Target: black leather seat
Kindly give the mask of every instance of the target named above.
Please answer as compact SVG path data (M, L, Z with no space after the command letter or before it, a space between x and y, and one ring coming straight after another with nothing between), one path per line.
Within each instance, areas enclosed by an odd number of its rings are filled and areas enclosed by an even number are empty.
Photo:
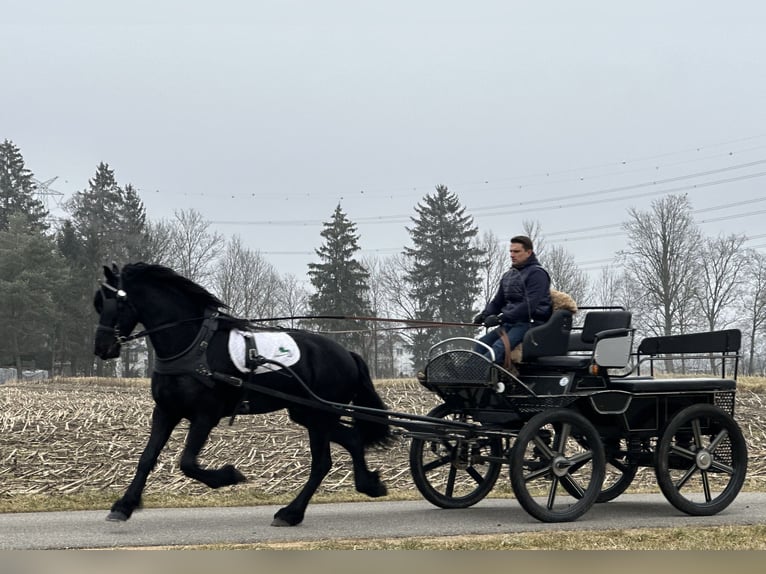
M581 352L593 350L597 333L613 329L631 328L632 312L623 310L593 310L586 313L582 329L571 332L568 351L573 352Z
M566 355L572 324L572 312L561 309L554 312L547 322L531 328L526 332L522 342L522 361L526 363L542 357Z

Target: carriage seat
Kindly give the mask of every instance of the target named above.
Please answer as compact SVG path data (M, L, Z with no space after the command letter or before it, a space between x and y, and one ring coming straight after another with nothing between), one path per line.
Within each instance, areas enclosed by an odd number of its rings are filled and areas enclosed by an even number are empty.
M631 327L632 312L624 310L593 310L586 313L583 323L582 329L573 331L570 334L568 352L592 352L594 348L597 334L601 332L613 329L627 329Z
M525 336L522 349L523 361L542 368L573 370L586 370L593 361L604 367L623 367L627 364L632 344L633 331L630 327L631 312L621 311L591 311L586 315L582 331L571 332L571 313L569 317L568 328L555 325L548 326L554 321L554 316L562 311L556 311L549 322L541 326L530 329ZM544 337L552 340L543 344L534 344ZM566 340L562 342L561 338L565 332Z

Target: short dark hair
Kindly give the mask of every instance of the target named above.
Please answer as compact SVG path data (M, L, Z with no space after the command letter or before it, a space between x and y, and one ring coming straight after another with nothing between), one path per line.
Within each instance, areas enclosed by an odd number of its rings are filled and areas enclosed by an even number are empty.
M521 235L511 237L510 243L518 243L523 245L527 251L533 251L533 242L529 237Z

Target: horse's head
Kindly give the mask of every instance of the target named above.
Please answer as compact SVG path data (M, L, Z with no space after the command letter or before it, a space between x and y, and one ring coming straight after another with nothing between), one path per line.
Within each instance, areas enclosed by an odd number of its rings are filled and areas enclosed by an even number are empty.
M95 334L94 353L103 360L115 358L120 355L121 345L136 326L139 320L134 307L130 302L127 294L123 289L119 268L113 264L111 269L104 265L105 279L94 295L94 307L99 316L99 323Z

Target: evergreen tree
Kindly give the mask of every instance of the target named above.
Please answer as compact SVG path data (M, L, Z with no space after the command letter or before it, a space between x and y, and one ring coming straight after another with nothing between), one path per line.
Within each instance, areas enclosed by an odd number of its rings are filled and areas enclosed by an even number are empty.
M13 364L20 374L24 367L51 369L54 362L58 330L64 319L59 299L63 294L62 286L66 279L65 265L62 258L58 255L52 238L29 230L27 217L15 213L8 221L8 228L0 231L0 364Z
M93 313L91 301L94 289L101 277L101 266L116 261L120 266L133 259L144 259L147 255L147 231L145 209L134 188L128 184L124 189L118 185L113 171L108 164L101 162L98 166L94 177L90 180L87 188L75 194L65 205L71 219L65 221L58 235L58 244L71 269L69 286L72 320L67 334L70 354L67 358L72 366L73 374L91 374L94 361L92 350L93 331L92 327ZM104 363L97 361L98 374L103 374ZM114 368L110 362L106 368Z
M406 280L409 286L409 294L416 306L416 318L430 321L463 322L468 321L474 303L481 289L481 271L483 251L476 246L477 229L471 216L467 215L457 196L442 185L437 185L433 194L427 195L415 208L417 216L412 218L414 225L407 228L414 246L405 248L404 254L407 260ZM421 330L413 336L412 346L414 366L419 366L425 362L428 348L439 340L450 337L467 335L464 327Z
M356 225L348 220L339 203L329 222L325 222L321 235L325 242L316 252L322 263L310 263L308 274L315 291L309 298L309 309L313 315L324 315L363 316L369 314L369 306L367 300L367 283L369 274L362 264L353 256L360 249L358 243L359 237L356 233ZM344 345L366 356L362 334L357 332L336 334L335 338ZM332 322L332 331L357 331L363 327L359 322L349 321Z
M9 229L10 218L17 214L23 217L28 230L41 232L47 229L46 220L48 213L43 204L33 195L36 190L36 185L33 179L32 172L26 169L23 157L19 149L10 140L5 140L0 146L0 231Z

